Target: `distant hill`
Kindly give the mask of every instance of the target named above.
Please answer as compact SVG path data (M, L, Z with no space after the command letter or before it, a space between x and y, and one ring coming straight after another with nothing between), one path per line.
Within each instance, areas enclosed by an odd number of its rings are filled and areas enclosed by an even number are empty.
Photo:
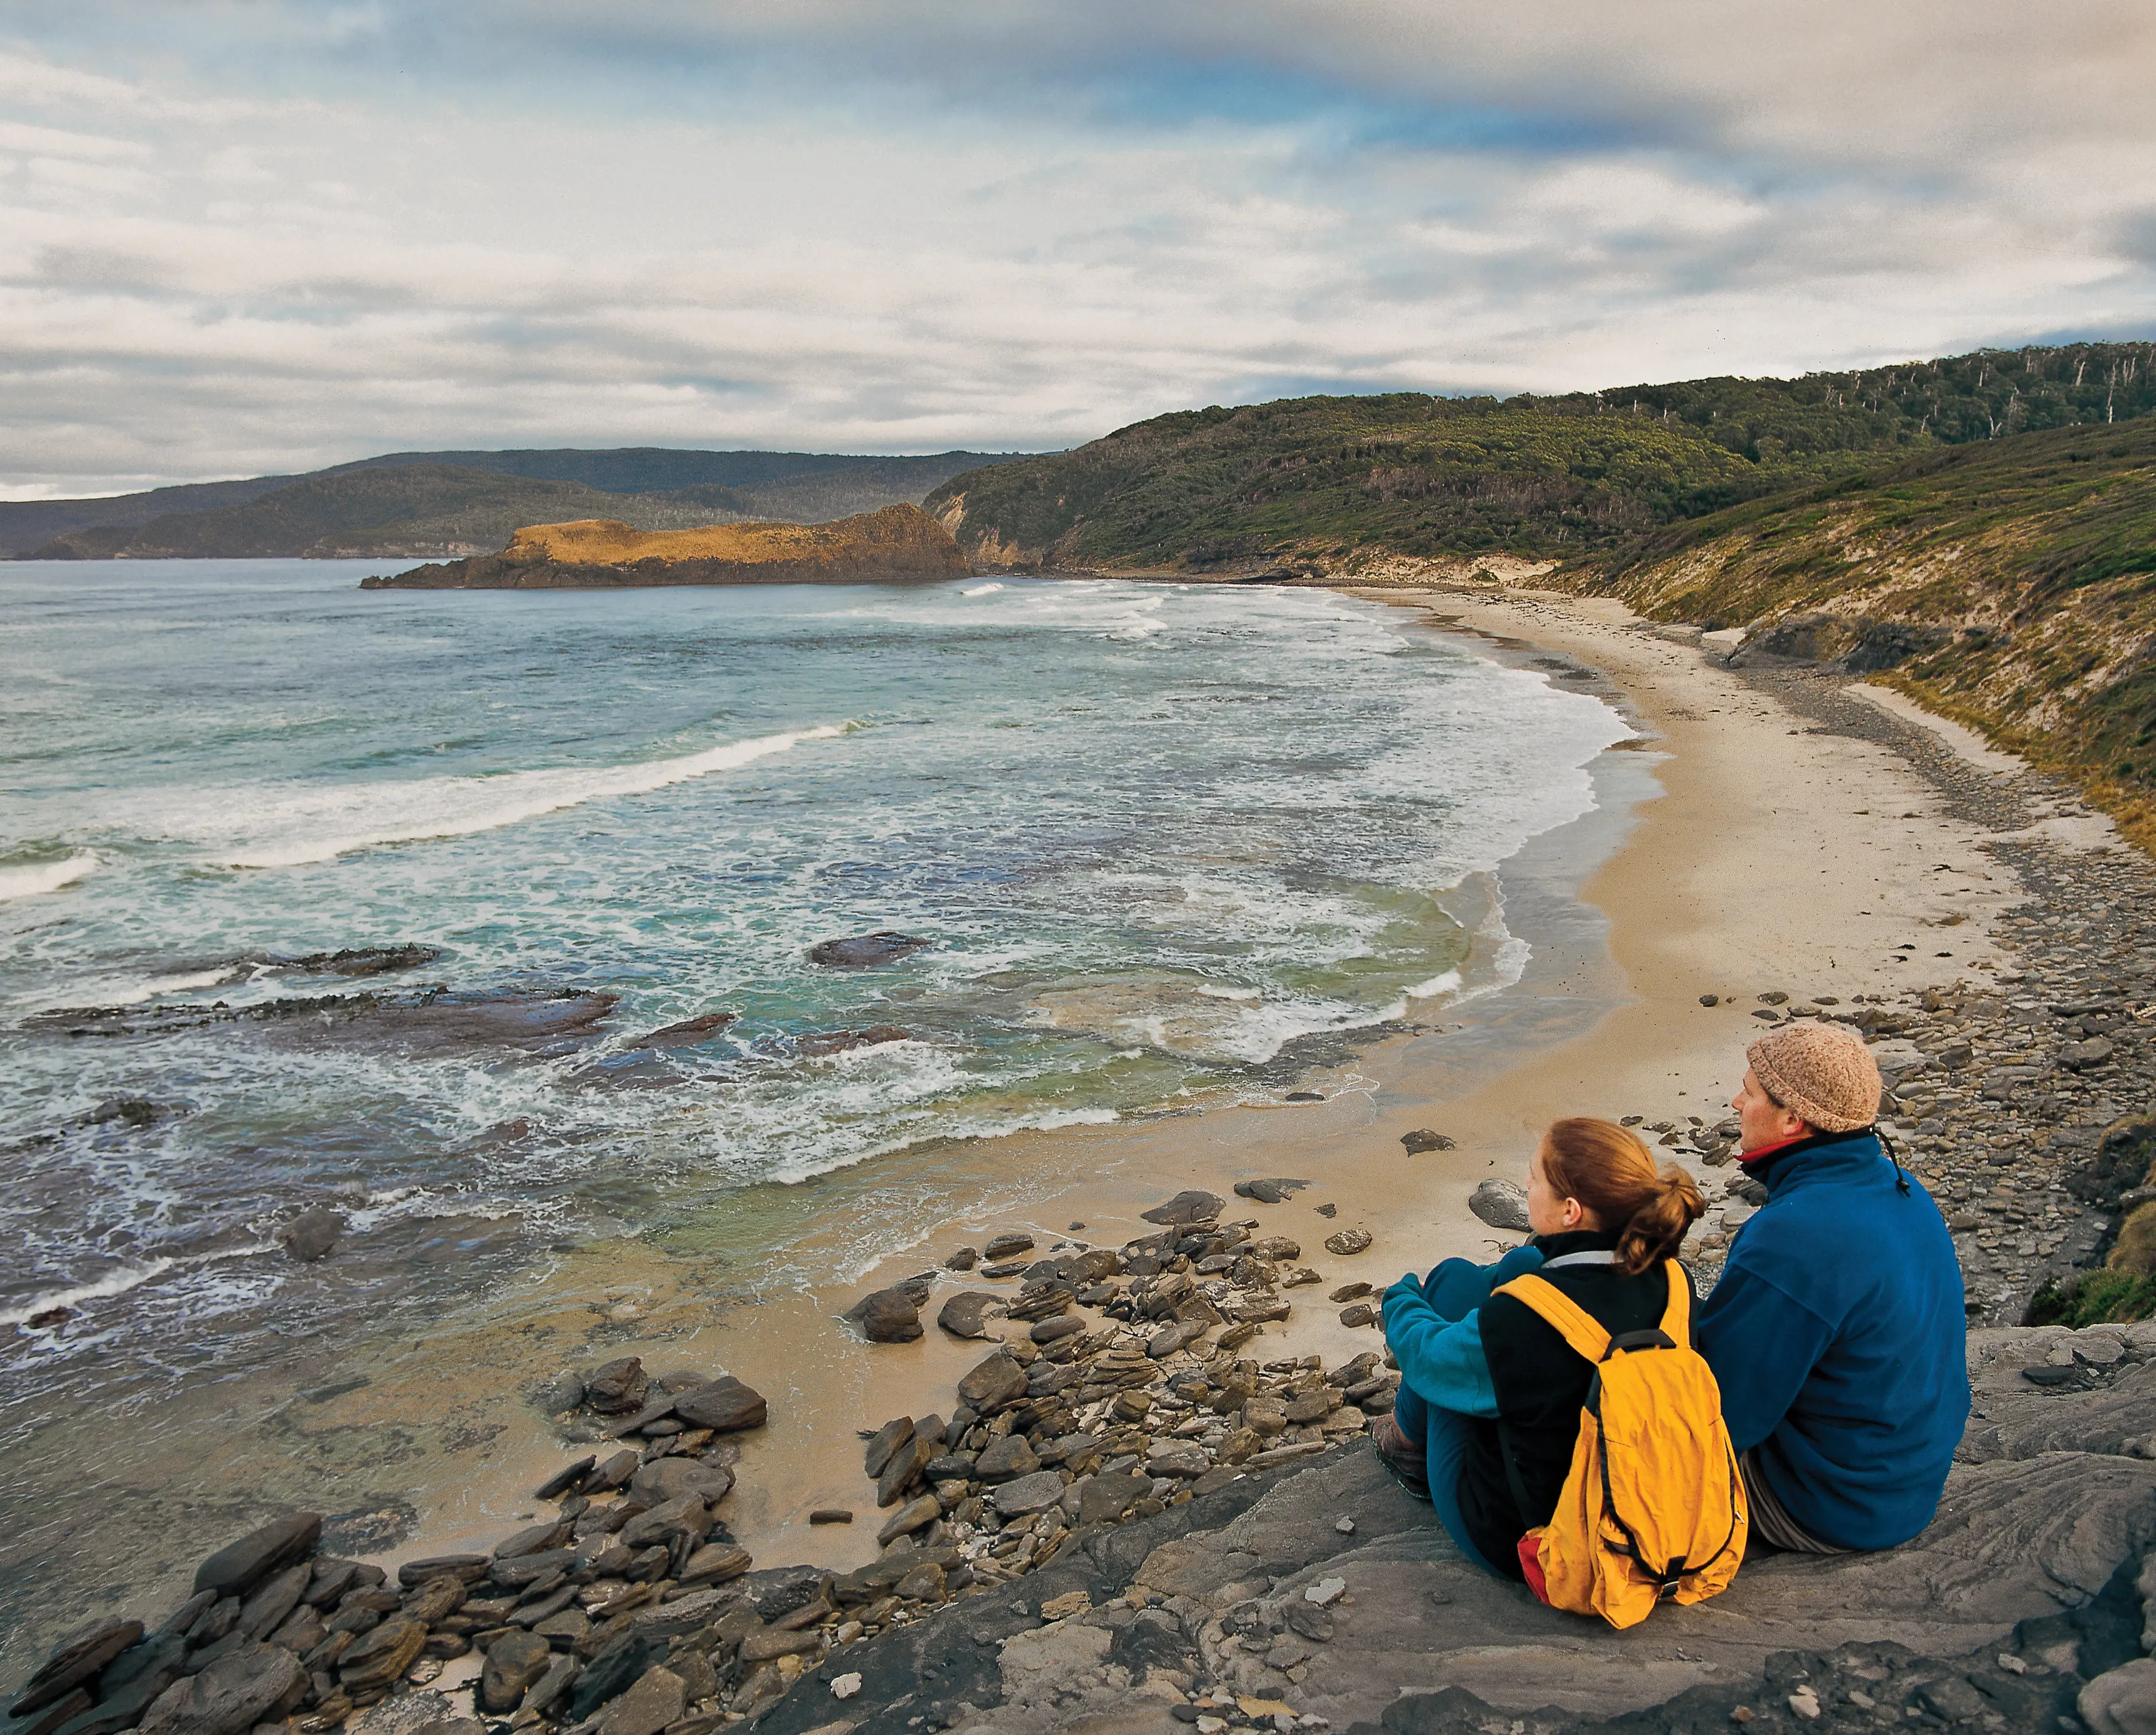
M983 565L1248 576L1300 561L1330 567L1373 552L1464 558L1499 552L1534 560L1576 558L1651 529L1848 470L1882 453L1914 452L2056 427L2130 421L2156 411L2156 345L2131 342L1996 352L1793 380L1717 378L1549 397L1443 398L1415 393L1313 398L1169 414L1132 425L1075 449L954 476L924 500Z
M1654 619L1750 629L1747 652L1802 657L1888 679L1937 711L1974 724L1994 740L2073 778L2145 847L2156 848L2156 418L2072 427L1875 459L1828 483L1780 493L1656 531L1563 569L1552 582L1588 593L1615 595Z
M182 486L108 499L0 503L0 557L48 558L313 557L449 557L499 551L518 527L574 518L608 518L651 531L757 519L814 524L895 504L912 504L947 476L1022 455L963 452L895 457L747 451L711 452L647 449L391 454L301 475Z

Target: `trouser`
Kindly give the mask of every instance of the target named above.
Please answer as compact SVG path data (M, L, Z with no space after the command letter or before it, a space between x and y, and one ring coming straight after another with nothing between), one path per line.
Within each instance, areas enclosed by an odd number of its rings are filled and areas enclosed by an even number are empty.
M1397 1392L1394 1417L1404 1436L1422 1445L1433 1508L1450 1539L1471 1563L1495 1576L1504 1576L1482 1554L1469 1536L1460 1503L1460 1487L1466 1457L1474 1437L1473 1419L1430 1403L1404 1382ZM1540 1254L1524 1247L1514 1250L1491 1266L1481 1267L1460 1257L1442 1261L1424 1282L1424 1295L1440 1317L1455 1322L1478 1309L1494 1288L1539 1266Z
M1750 1541L1785 1551L1820 1555L1835 1555L1855 1552L1817 1538L1799 1525L1773 1492L1757 1460L1755 1449L1739 1454L1739 1467L1747 1499Z

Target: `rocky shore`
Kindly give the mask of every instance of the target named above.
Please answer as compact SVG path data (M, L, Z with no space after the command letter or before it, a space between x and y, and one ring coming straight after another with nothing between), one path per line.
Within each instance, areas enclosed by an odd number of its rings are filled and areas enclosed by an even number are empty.
M1836 994L1826 981L1702 981L1697 996L1738 1048L1753 1025L1812 1016L1847 1020L1871 1040L1890 1088L1889 1132L1948 1214L1968 1284L1975 1407L1938 1519L1915 1543L1878 1557L1754 1557L1725 1596L1620 1635L1550 1610L1466 1567L1430 1515L1386 1478L1361 1436L1394 1399L1373 1305L1394 1270L1358 1270L1371 1236L1286 1175L1179 1194L1147 1213L1152 1232L1110 1247L1012 1229L859 1298L848 1319L870 1342L978 1339L981 1355L961 1378L864 1437L860 1499L815 1521L876 1527L877 1557L851 1572L753 1561L726 1526L742 1434L764 1421L762 1398L721 1374L650 1374L632 1357L564 1375L542 1399L570 1451L517 1530L490 1551L382 1564L319 1556L314 1515L284 1517L203 1563L193 1595L159 1620L110 1620L66 1642L14 1697L2 1735L420 1734L694 1735L742 1724L780 1734L1164 1735L1300 1728L1403 1735L1551 1735L1575 1731L1931 1728L2119 1732L2156 1726L2156 1323L2025 1324L2096 1308L2156 1250L2156 886L2145 857L2107 847L2093 815L2047 778L1983 762L1813 670L1769 663L1743 676L1817 729L1876 742L1922 769L1950 811L1986 835L1963 875L2010 870L2023 896L1973 951L1951 915L1897 947L1933 963L1926 988ZM1702 1178L1713 1200L1686 1253L1706 1283L1755 1204L1718 1108L1672 1100L1609 1104ZM1276 1327L1321 1305L1369 1347L1327 1358L1265 1353ZM1493 1178L1471 1204L1502 1243L1522 1228L1516 1189ZM1410 1154L1450 1144L1438 1116L1402 1142Z

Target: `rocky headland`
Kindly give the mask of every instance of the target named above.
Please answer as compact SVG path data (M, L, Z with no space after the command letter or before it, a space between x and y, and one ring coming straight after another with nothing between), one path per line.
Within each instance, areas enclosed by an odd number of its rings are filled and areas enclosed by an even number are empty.
M589 520L520 528L501 553L421 566L393 576L363 579L364 588L602 588L668 585L880 582L964 577L972 569L948 531L915 506L901 504L823 524L734 523L647 532L613 520Z

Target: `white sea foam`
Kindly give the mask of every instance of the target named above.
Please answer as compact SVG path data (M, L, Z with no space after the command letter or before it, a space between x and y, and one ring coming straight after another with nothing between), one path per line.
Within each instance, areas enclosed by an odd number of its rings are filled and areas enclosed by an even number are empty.
M93 852L83 850L60 861L0 867L0 901L49 893L73 885L96 870L100 859Z
M201 793L233 818L220 838L216 818L203 814L188 829L204 833L207 852L227 865L249 869L291 866L326 860L350 851L389 844L459 836L506 826L597 799L648 793L711 773L734 769L810 741L834 738L846 732L843 725L825 725L722 745L674 758L593 769L560 769L281 790L274 786Z
M1462 986L1462 976L1457 968L1448 970L1420 983L1409 987L1404 992L1407 999L1428 998L1456 992Z
M234 970L227 965L203 972L159 978L109 988L90 987L83 998L100 1005L120 1006L137 1004L168 994L186 992L226 984L234 979Z
M960 595L969 598L983 596L1002 591L1004 588L1000 583L989 583L981 585L961 589Z
M0 1327L25 1327L31 1318L55 1308L78 1309L86 1303L124 1295L170 1271L259 1255L277 1250L272 1243L259 1242L182 1258L160 1257L136 1265L119 1267L91 1282L39 1295L12 1308L0 1308Z

